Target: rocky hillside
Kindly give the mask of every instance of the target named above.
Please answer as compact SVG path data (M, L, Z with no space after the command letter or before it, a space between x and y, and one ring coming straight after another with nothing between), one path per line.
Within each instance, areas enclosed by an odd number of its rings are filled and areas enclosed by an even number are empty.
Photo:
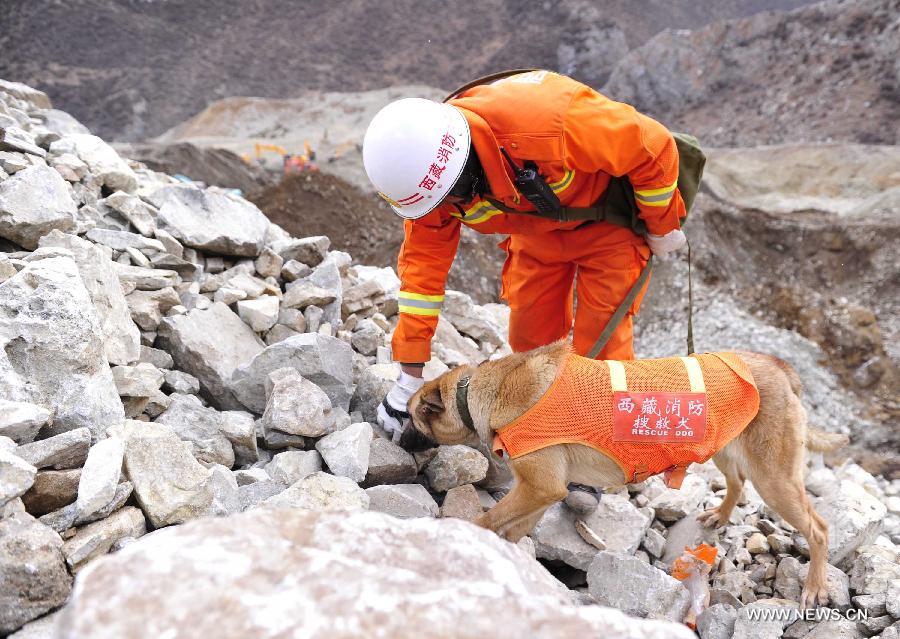
M603 89L611 97L634 104L676 130L691 131L709 146L751 146L789 142L842 141L889 144L900 144L900 68L896 48L900 37L900 2L896 0L833 0L783 13L763 13L752 17L719 22L694 31L666 31L621 58Z
M536 3L525 0L473 0L429 4L427 10L416 0L391 0L374 6L360 0L342 0L325 4L275 0L246 0L227 4L210 0L75 0L67 2L3 1L0 6L0 76L34 85L48 92L56 103L106 139L135 141L160 134L218 99L234 96L293 97L306 90L357 91L414 83L449 88L498 69L532 66L565 70L599 86L620 57L663 29L691 29L722 19L799 6L808 0L731 0L701 4L687 0L617 0L603 3L602 9L585 0ZM104 37L92 37L101 28Z
M392 269L357 264L325 236L293 237L232 191L176 179L127 159L50 105L46 95L19 84L0 82L0 633L14 637L171 637L189 627L199 635L225 637L333 637L337 627L348 637L419 637L425 626L446 637L692 637L682 621L691 602L688 588L668 574L684 547L706 542L716 547L709 608L697 619L700 637L897 636L900 535L900 481L872 475L851 459L811 459L806 484L829 528L829 595L833 608L869 610L866 621L833 620L814 627L796 611L809 553L804 537L764 505L750 484L730 522L714 531L698 525L697 514L721 502L725 478L709 463L693 468L681 490L669 490L659 477L605 494L597 511L580 522L562 502L551 507L531 534L515 546L468 523L503 497L510 485L509 470L484 447L443 446L413 456L386 438L374 421L375 407L398 374L386 344L397 317L398 280ZM823 366L818 345L743 310L711 262L699 270L698 342L711 349L740 346L778 353L798 368L808 389L806 403L814 424L864 439L855 401ZM463 293L448 291L427 375L510 352L504 337L509 310L499 304L476 305ZM673 305L657 299L641 337L651 355L672 348ZM713 230L736 210L720 201L691 223ZM677 292L685 280L676 261L660 274ZM753 615L772 607L785 613L783 620L760 625ZM699 232L712 256L720 234Z

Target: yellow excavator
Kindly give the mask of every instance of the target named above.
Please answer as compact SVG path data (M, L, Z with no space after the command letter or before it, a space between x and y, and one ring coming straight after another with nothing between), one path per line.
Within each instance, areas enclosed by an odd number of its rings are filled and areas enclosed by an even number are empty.
M304 153L301 155L295 155L288 152L284 147L272 144L258 143L254 143L254 154L258 164L266 151L278 154L282 159L283 172L286 174L307 171L317 171L318 167L314 164L315 156L315 152L308 140L304 140ZM251 162L250 154L245 154L241 157L248 163Z

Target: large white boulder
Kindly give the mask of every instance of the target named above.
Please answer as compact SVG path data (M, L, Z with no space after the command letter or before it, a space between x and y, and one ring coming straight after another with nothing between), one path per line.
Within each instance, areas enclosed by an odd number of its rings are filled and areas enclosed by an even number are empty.
M80 277L90 296L98 315L104 340L104 350L111 365L124 365L137 361L140 355L140 331L132 320L131 313L110 254L91 243L76 236L54 230L39 240L40 247L61 247L69 250L78 267Z
M76 205L72 198L70 188L57 171L47 166L32 166L15 173L12 177L0 182L0 237L7 238L31 251L37 247L40 237L55 229L67 231L75 227Z
M16 275L0 285L0 396L7 400L31 402L55 411L52 425L46 428L48 434L55 434L80 427L89 427L95 439L101 437L107 427L122 423L125 414L106 359L104 335L98 315L72 258L61 256L31 261ZM30 258L42 257L37 251Z
M574 605L570 593L528 554L491 533L459 520L397 519L378 513L326 513L261 509L226 518L197 521L147 535L117 553L97 560L84 568L61 619L60 636L86 638L115 636L119 639L174 636L190 627L192 635L223 639L291 637L320 638L388 637L401 639L435 636L481 638L600 636L606 639L687 639L694 636L686 627L668 622L631 619L614 609Z
M260 254L265 244L269 221L253 203L216 188L201 190L191 185L169 185L161 188L152 193L149 199L158 209L158 227L168 232L186 246L223 255L255 257Z

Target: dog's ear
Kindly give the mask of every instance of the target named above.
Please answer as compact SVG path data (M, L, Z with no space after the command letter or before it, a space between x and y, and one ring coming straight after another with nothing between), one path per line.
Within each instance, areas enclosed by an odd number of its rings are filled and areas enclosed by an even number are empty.
M442 400L439 386L436 386L422 395L422 406L431 413L440 413L444 411L445 407Z

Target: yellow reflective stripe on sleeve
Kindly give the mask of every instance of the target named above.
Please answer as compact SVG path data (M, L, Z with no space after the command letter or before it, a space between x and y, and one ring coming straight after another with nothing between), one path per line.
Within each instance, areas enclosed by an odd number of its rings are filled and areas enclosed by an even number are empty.
M416 315L431 316L440 316L440 308L422 308L401 304L399 306L399 312Z
M705 387L704 378L701 366L695 358L689 357L681 357L688 374L691 392L705 392Z
M612 360L606 360L609 369L611 388L613 392L627 392L627 387L626 372L624 366L621 362Z
M670 203L672 199L672 195L668 195L665 200L655 201L646 201L636 197L636 201L639 205L651 207L667 207Z
M568 170L562 178L558 181L549 185L554 192L558 193L566 189L571 183L573 179L574 175L574 171Z
M666 194L667 193L671 193L677 186L677 178L672 184L668 186L655 189L643 190L635 190L635 195L642 197L648 197Z
M431 302L436 302L441 303L444 299L445 295L435 295L421 294L404 291L399 291L399 298L402 300L417 300Z

